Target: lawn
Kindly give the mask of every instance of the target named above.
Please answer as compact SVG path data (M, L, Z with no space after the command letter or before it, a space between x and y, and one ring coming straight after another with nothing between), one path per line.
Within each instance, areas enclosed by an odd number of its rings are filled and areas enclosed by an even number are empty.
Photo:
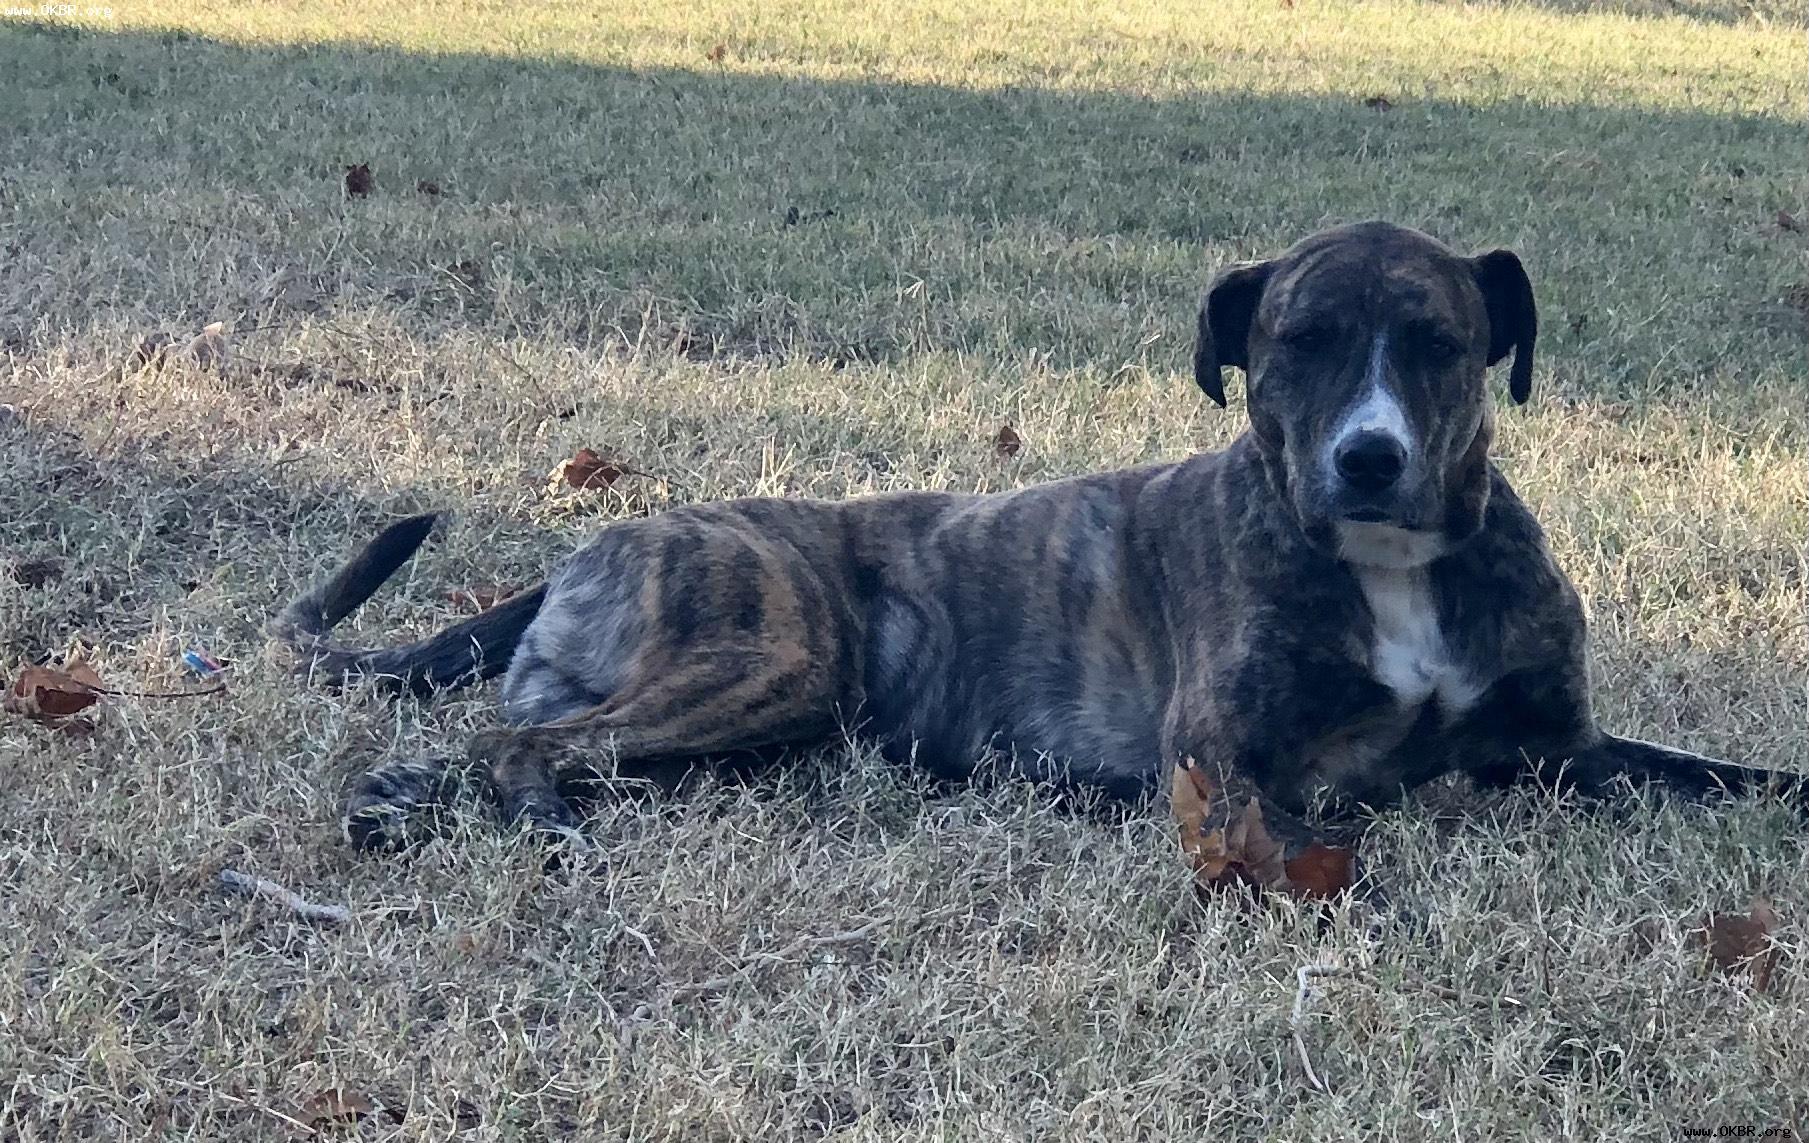
M429 631L462 611L448 590L528 582L608 520L740 494L847 496L888 489L996 489L1222 446L1246 418L1208 405L1187 375L1194 306L1211 271L1335 222L1382 215L1471 249L1511 245L1533 273L1544 329L1532 403L1503 411L1498 460L1539 515L1592 613L1598 708L1610 729L1768 766L1809 771L1808 219L1803 15L1784 0L1458 3L901 2L877 9L812 0L535 4L379 3L144 4L13 9L0 32L0 669L83 653L113 688L156 695L199 686L178 661L192 647L232 662L223 694L106 699L74 731L0 718L0 1139L278 1139L321 1130L367 1139L971 1140L1682 1138L1685 1128L1809 1131L1809 830L1782 805L1757 798L1695 810L1647 793L1596 815L1540 795L1441 787L1373 824L1362 854L1399 915L1196 902L1160 806L1119 819L1062 808L1032 786L934 790L849 743L777 778L597 807L597 862L553 872L471 806L447 837L403 858L354 855L336 833L345 782L380 758L457 746L488 717L485 689L425 704L307 690L263 640L262 623L289 595L399 513L449 508L453 523L353 628L373 642ZM1688 935L1706 910L1744 911L1756 895L1774 902L1785 961L1768 989L1707 967ZM220 321L233 351L225 371L137 365L134 347ZM226 867L351 910L337 925L221 890ZM588 446L634 470L604 491L562 487L557 467ZM1294 1035L1297 970L1337 966L1317 982ZM348 198L345 169L364 162L373 190ZM992 443L1007 422L1024 442L1009 460Z

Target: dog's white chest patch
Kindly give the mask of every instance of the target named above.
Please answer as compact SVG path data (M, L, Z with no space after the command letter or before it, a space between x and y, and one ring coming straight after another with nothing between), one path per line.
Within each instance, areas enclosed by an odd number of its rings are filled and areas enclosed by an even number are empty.
M1400 569L1356 566L1354 570L1373 616L1371 671L1375 678L1389 688L1403 706L1416 707L1436 696L1447 719L1473 706L1482 689L1451 657L1441 629L1427 571L1422 567Z

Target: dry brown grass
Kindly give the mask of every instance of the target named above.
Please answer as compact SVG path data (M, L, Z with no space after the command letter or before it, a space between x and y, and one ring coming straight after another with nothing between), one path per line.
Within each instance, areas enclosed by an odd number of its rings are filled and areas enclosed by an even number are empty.
M223 698L106 701L82 737L0 723L0 1139L280 1139L314 1093L341 1085L382 1104L354 1133L396 1139L1667 1138L1722 1124L1809 1131L1804 823L1764 800L1691 811L1648 796L1595 816L1538 797L1443 789L1375 823L1363 854L1411 921L1392 926L1194 902L1164 820L1059 811L1035 788L934 791L847 745L769 781L598 809L596 865L552 874L472 810L452 836L404 860L355 857L334 833L345 778L388 753L456 746L486 712L483 692L425 705L304 691L265 650L259 627L284 596L399 512L451 506L456 526L359 619L373 639L430 629L454 613L443 588L529 579L610 518L747 492L841 496L888 488L997 488L1223 444L1242 417L1208 410L1183 374L1190 305L1211 266L1341 218L1383 213L1470 244L1515 243L1539 277L1548 331L1535 404L1505 415L1500 453L1592 607L1601 711L1614 729L1785 769L1809 770L1803 330L1788 289L1804 280L1803 239L1772 221L1801 191L1800 33L1758 23L1660 23L1514 7L1380 5L1250 10L1197 26L1164 5L968 14L924 4L873 17L723 2L678 14L649 8L602 29L573 10L425 16L407 8L151 10L88 31L0 26L0 171L0 567L52 558L61 570L36 588L0 576L0 655L8 667L87 645L107 680L142 691L182 686L176 657L198 644L235 663ZM1778 903L1786 961L1770 994L1704 969L1684 935L1703 910L1740 908L1756 893ZM226 373L120 368L147 332L188 333L226 319L236 356ZM325 926L219 888L223 866L265 876L354 916ZM548 472L583 445L652 472L596 493L549 487ZM1334 963L1301 1033L1327 1094L1307 1083L1289 1033L1298 967ZM374 195L343 201L342 168L371 160ZM1026 444L1001 463L990 437L1008 419Z

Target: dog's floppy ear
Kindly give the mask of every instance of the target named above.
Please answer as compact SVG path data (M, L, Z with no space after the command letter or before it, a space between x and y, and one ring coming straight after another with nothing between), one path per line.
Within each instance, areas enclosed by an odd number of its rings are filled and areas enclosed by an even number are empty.
M1248 337L1258 301L1272 270L1271 262L1238 263L1220 272L1212 281L1201 304L1194 360L1195 381L1221 409L1226 406L1221 370L1225 366L1247 368Z
M1519 258L1509 250L1497 249L1471 259L1472 272L1484 298L1490 325L1490 341L1487 363L1494 366L1512 350L1514 357L1509 380L1509 392L1516 404L1524 404L1530 397L1534 346L1537 332L1537 311L1532 287Z

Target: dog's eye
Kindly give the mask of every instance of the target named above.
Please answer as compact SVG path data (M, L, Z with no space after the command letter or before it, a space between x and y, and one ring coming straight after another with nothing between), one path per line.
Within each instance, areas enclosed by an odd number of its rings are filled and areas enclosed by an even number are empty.
M1290 348L1302 352L1311 352L1328 348L1335 339L1335 331L1328 326L1312 325L1291 330L1282 335L1281 341Z
M1442 364L1450 362L1462 354L1464 347L1454 339L1440 335L1434 335L1424 341L1424 353L1427 360L1435 364Z

